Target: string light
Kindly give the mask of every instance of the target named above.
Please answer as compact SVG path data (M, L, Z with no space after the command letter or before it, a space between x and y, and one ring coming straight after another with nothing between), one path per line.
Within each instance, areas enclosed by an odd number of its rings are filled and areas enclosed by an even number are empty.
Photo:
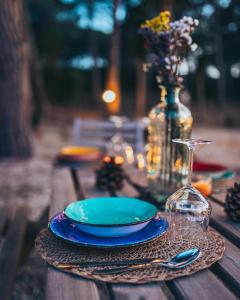
M143 170L145 167L145 159L143 154L142 153L138 153L140 154L137 154L137 166L139 170Z

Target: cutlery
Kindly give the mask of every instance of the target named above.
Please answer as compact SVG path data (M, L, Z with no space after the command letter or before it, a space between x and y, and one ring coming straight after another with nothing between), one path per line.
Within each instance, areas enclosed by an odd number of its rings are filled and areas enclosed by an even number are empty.
M108 269L96 270L91 273L95 274L101 274L105 275L112 274L118 274L147 267L155 266L166 267L164 268L175 269L179 269L185 267L190 264L192 263L200 257L201 253L200 249L196 248L193 248L189 249L179 253L173 257L168 260L158 259L154 259L151 261L147 263L143 263L125 266L123 267L119 267Z
M152 264L156 263L165 262L165 260L157 258L144 258L140 259L126 260L110 261L106 262L102 261L85 262L63 263L59 263L57 266L58 268L65 269L77 268L82 267L82 268L95 267L106 267L117 266L121 267L126 266L148 264L148 263ZM188 250L187 250L178 254L179 259L182 253L184 254L188 251L192 251L193 255L196 248L193 248Z
M140 259L131 259L127 260L107 261L102 261L82 262L78 262L76 261L72 263L60 263L56 266L63 269L68 269L82 267L80 268L97 267L103 267L120 266L124 266L147 263L157 260L159 260L156 258L144 258Z

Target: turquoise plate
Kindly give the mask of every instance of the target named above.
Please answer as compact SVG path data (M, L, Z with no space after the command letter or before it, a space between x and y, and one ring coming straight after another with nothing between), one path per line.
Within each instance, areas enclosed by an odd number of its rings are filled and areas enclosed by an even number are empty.
M81 230L89 234L104 237L118 237L130 234L138 231L144 228L157 213L157 208L151 204L134 198L122 197L106 197L104 198L97 198L73 202L66 207L64 211L65 216L74 223Z

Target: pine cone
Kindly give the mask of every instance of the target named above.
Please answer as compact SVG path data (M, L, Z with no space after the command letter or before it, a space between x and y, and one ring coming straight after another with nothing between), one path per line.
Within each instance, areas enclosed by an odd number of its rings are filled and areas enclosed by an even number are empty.
M228 191L225 202L225 211L226 213L233 221L240 222L240 183L235 182L234 186L228 190Z
M115 162L115 158L113 157L107 157L107 159L104 159L103 162L102 166L98 169L96 171L96 185L99 190L104 191L116 191L122 189L123 185L124 176L124 172L121 164Z

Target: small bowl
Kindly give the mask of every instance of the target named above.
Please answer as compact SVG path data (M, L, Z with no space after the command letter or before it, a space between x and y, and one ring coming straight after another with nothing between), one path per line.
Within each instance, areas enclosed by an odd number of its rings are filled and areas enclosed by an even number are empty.
M157 214L157 209L154 205L138 199L123 197L107 197L103 198L96 198L73 202L64 209L65 216L73 222L77 227L77 228L86 233L102 237L118 237L125 236L143 229Z

